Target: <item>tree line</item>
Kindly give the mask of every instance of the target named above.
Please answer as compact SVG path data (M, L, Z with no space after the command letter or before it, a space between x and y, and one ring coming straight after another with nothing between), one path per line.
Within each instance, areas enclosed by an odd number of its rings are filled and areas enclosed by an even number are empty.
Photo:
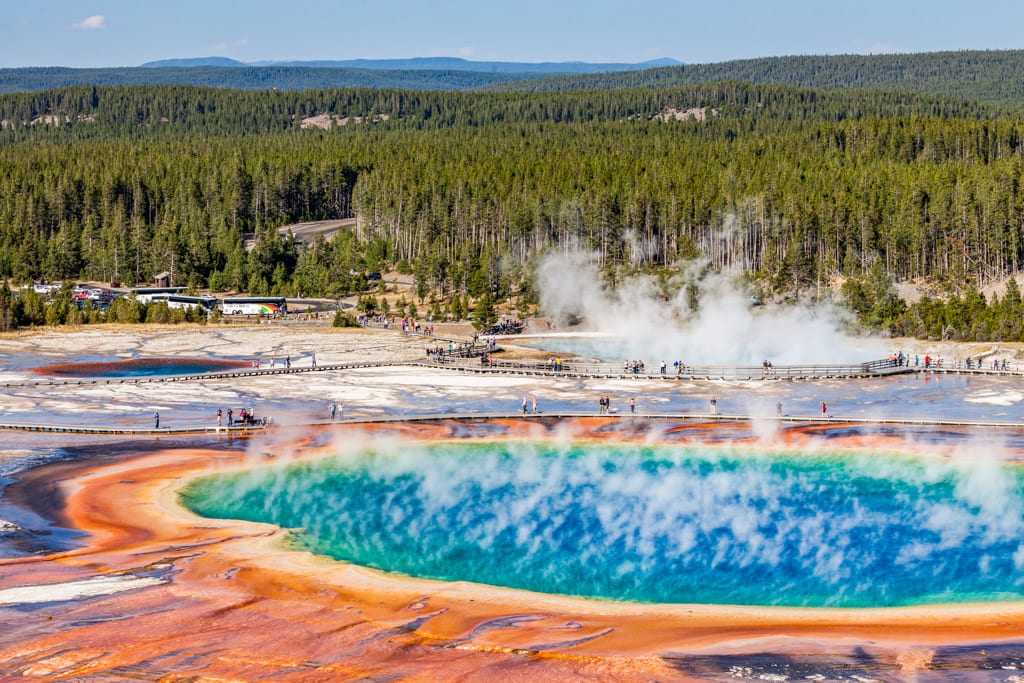
M947 96L1001 105L1018 111L1024 98L1024 50L966 50L907 54L847 55L795 55L665 67L624 72L593 74L570 74L515 82L487 84L484 89L507 91L527 91L610 90L635 87L656 88L724 81L780 85L827 90L871 90Z
M866 284L874 267L890 278L946 283L956 295L1019 271L1024 257L1024 119L974 103L939 97L860 92L829 93L785 87L719 83L688 87L528 94L337 90L296 93L227 91L171 86L136 88L77 88L0 97L0 119L10 122L0 135L0 277L14 281L81 279L141 284L163 270L193 289L331 297L365 290L365 272L402 264L416 275L418 298L472 310L483 297L535 300L529 275L537 257L550 249L593 251L608 271L664 267L685 259L706 258L711 267L744 271L763 295L796 298L823 293L837 277ZM294 221L356 217L357 228L300 248L275 228ZM324 112L365 122L326 129L301 129L297 119ZM30 122L42 116L61 116L59 125ZM900 316L878 314L889 326Z
M536 73L511 73L500 70L474 72L452 68L387 70L296 65L288 66L167 66L160 68L127 67L83 69L48 67L0 69L0 94L69 88L73 86L193 86L235 90L307 91L336 88L359 88L434 91L496 90L517 92L621 90L627 88L661 89L667 87L728 81L827 90L891 91L975 100L1019 110L1024 97L1024 50L970 50L906 54L785 56L596 73L572 73L538 78Z

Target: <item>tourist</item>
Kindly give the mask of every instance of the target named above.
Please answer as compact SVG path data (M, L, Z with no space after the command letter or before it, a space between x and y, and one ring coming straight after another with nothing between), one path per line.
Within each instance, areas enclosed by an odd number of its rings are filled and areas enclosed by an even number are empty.
M527 408L528 404L527 397L523 396L522 400L521 405L522 414L525 415L527 414Z
M712 415L717 415L717 397L713 396L710 400L710 410Z
M635 398L631 397L629 401L630 410L631 414L635 414Z
M315 353L311 353L311 367L315 368L317 365L316 359L316 355Z
M334 422L337 409L337 405L334 401L330 401L328 409L329 409L330 420Z
M827 417L827 405L823 400L820 405L821 405L821 411L822 417Z
M776 413L778 417L782 417L783 415L783 409L781 401L779 401L776 405Z
M233 409L229 406L226 411L227 419L227 423L229 427L233 425Z
M534 414L538 414L537 396L534 393L532 396L531 394L532 400L532 413Z
M216 413L217 426L219 427L222 426L223 414L223 410L219 407L218 406Z
M662 360L659 367L659 371L661 375L665 375L666 373L666 366L667 368L666 361Z
M286 369L290 369L291 365L290 360L290 356L291 355L287 356L286 355L285 364Z
M159 429L160 425L160 417L159 412L155 412L154 417L154 429Z

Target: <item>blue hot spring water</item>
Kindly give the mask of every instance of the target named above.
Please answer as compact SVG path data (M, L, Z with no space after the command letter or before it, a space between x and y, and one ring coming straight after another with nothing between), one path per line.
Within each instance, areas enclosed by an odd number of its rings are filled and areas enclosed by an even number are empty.
M64 378L87 378L92 377L115 378L124 378L215 373L239 369L251 365L248 361L194 358L140 358L127 360L67 363L31 368L35 374Z
M338 457L197 480L181 494L186 505L205 516L268 522L295 530L295 541L317 553L388 571L443 580L464 580L543 592L643 602L860 607L1024 599L1024 479L1018 467L990 460L972 462L886 454L752 452L729 447L649 446L614 444L560 445L541 442L443 443L372 447Z

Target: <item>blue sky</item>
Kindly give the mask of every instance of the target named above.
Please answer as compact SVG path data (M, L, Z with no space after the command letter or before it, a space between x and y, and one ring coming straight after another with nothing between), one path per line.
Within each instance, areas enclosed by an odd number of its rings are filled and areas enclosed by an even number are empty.
M668 56L691 64L762 56L1024 48L1024 2L1018 0L967 2L960 0L656 0L648 3L625 0L522 0L498 2L479 0L175 0L6 0L0 18L0 67L43 66L131 66L158 59L220 55L244 61L459 56L474 60L632 62Z

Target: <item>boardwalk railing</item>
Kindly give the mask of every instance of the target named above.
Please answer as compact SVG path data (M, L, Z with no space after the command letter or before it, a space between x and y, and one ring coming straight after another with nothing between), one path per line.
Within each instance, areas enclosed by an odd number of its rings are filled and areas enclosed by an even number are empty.
M876 360L857 364L833 365L743 366L684 366L680 368L668 366L663 374L658 367L640 369L621 364L581 361L577 359L558 361L530 361L500 360L491 355L477 360L447 357L430 357L427 362L438 367L484 373L499 373L583 377L665 379L717 379L734 380L773 379L819 379L880 376L912 372L913 368L905 366L898 366L886 359Z
M231 436L242 436L263 432L273 425L263 424L238 424L230 426L203 425L195 424L167 425L162 428L151 427L137 427L113 424L99 425L62 424L6 422L0 422L0 430L72 434L154 436L203 435L213 434Z
M368 417L350 417L337 421L320 421L289 424L287 428L308 427L328 428L343 424L356 425L360 424L465 420L557 420L577 418L598 419L610 421L637 421L674 420L703 423L743 423L755 420L776 422L781 425L804 424L839 425L884 425L1019 428L1024 427L1024 422L1004 421L902 417L822 416L818 415L716 414L697 412L596 414L590 411L557 410L538 414L530 414L515 412L497 412L387 415ZM211 436L244 437L261 433L268 427L236 425L232 428L190 424L160 428L99 425L12 423L0 421L0 431L16 431L95 435L114 435L148 437L171 436Z

